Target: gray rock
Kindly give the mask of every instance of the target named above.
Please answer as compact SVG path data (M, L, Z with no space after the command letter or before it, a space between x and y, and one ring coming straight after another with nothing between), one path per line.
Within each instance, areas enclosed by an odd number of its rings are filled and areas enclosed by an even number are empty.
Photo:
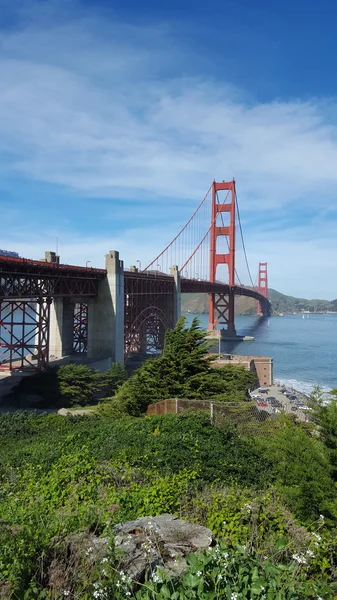
M115 537L115 547L120 555L120 569L136 581L144 581L146 574L149 575L159 566L167 573L173 576L181 575L187 570L186 557L191 552L208 548L213 542L212 532L207 528L180 519L174 515L162 515L155 517L142 517L135 520L118 524L114 527Z

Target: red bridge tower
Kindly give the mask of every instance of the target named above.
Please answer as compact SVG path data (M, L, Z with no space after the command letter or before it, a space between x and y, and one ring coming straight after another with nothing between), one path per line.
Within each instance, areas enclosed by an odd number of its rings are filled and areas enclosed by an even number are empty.
M209 305L209 330L215 330L217 324L227 326L228 333L235 334L234 317L234 301L235 271L235 208L236 202L235 183L234 179L229 182L213 182L212 187L212 209L210 239L210 281L216 283L216 273L218 264L226 264L228 268L228 281L230 288L229 297L222 294L210 294ZM218 253L217 248L217 238L227 236L227 244L228 252L222 253ZM229 213L229 225L218 225L218 218L220 215L222 221L222 213ZM228 191L225 199L222 203L218 202L217 192L223 190Z
M260 261L259 265L258 278L258 292L263 296L268 299L268 279L267 262L261 263ZM263 313L260 302L258 304L258 314L262 316Z

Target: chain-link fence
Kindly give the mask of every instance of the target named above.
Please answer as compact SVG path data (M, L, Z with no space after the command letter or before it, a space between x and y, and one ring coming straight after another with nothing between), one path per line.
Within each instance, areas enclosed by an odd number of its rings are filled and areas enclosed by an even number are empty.
M216 402L208 400L194 400L175 398L170 398L150 405L147 410L147 415L154 415L177 414L182 412L203 411L207 413L212 423L217 426L232 425L240 434L255 435L269 435L271 431L280 426L280 417L284 414L291 414L295 420L308 421L307 415L299 410L295 415L289 406L285 405L282 409L276 409L268 405L261 407L254 402Z

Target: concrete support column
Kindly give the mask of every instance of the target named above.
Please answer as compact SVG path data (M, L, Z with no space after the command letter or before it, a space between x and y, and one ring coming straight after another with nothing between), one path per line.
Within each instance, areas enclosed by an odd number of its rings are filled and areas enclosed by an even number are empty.
M174 307L173 322L175 326L181 315L181 287L180 272L178 267L179 266L175 265L170 268L170 272L171 276L173 276L175 284Z
M228 311L228 323L227 330L229 334L231 334L236 335L235 324L235 297L234 290L231 286L229 290Z
M111 251L106 256L106 263L107 277L100 281L98 290L98 294L96 298L88 302L88 346L87 357L97 359L110 357L112 362L124 362L124 276L123 261L119 260L119 253L116 251Z
M57 357L58 358L72 354L73 348L74 307L74 303L68 298L54 298L50 308L50 333L49 354Z

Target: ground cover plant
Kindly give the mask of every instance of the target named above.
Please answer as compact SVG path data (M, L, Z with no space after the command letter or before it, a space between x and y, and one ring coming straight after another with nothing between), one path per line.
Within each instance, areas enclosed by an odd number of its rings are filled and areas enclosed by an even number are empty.
M133 597L139 600L194 599L242 600L253 598L269 600L333 599L337 594L337 515L335 462L336 434L335 407L316 402L314 422L305 428L289 417L279 416L273 423L251 428L249 435L239 433L234 422L223 421L215 427L205 412L145 417L144 412L148 402L126 393L130 379L124 384L119 378L119 391L94 414L83 416L38 415L32 411L0 415L0 598L24 600L96 599L117 600ZM206 551L189 555L188 571L179 578L173 578L158 569L150 571L146 580L137 587L119 567L119 556L114 546L113 525L140 516L157 515L171 512L210 528L217 541ZM186 379L209 377L215 394L226 400L224 389L215 385L209 362L205 360L197 323L189 331L179 325L177 331L181 389L186 392ZM168 348L164 364L151 360L151 367L145 367L147 387L154 390L149 374L155 367L154 381L158 383L158 371L169 388L174 371L174 353ZM247 381L242 379L241 372L227 378L227 394L237 385L239 402L245 402ZM105 554L95 553L100 541L104 544ZM170 344L177 341L173 334L168 337ZM149 544L157 542L150 534Z

